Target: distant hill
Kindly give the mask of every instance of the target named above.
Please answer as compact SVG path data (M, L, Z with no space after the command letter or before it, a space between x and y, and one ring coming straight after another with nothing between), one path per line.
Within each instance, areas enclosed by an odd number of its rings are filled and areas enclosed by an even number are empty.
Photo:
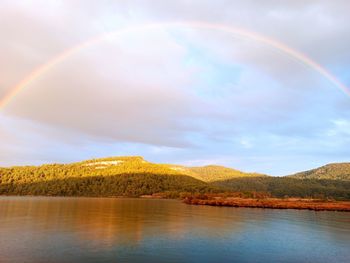
M216 165L210 165L198 167L189 167L177 165L166 165L171 169L179 172L186 175L191 176L202 181L207 182L221 181L230 179L234 178L247 177L253 177L266 176L266 175L255 173L248 173L244 172L234 169Z
M332 163L318 168L306 171L297 173L289 176L289 177L303 179L320 179L341 180L350 180L350 163Z
M234 169L221 166L213 165L207 165L209 166L197 167L189 167L189 170L195 174L196 174L196 178L208 182L221 181L230 179L234 178L251 177L255 177L266 176L266 175L255 173L248 173L244 172Z

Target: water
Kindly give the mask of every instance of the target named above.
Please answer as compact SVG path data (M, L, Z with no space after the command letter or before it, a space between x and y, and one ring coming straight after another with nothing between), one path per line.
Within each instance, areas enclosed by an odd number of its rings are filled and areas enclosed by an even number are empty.
M350 262L350 213L301 211L295 210L278 210L239 208L230 208L186 205L178 201L172 200L123 199L95 198L56 198L34 197L0 197L0 263L17 262L50 263L69 262L230 262Z

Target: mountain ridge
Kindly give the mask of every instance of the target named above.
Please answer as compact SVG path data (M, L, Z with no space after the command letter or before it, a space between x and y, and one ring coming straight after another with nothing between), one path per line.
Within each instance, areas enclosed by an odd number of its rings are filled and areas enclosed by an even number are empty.
M263 173L253 172L246 172L233 168L215 164L212 164L200 166L189 166L177 164L161 163L155 163L147 161L141 156L114 156L110 157L95 158L69 163L50 163L38 165L17 165L6 167L0 167L0 169L15 169L27 167L36 168L54 166L70 166L78 165L95 167L95 169L105 169L110 168L113 166L121 165L121 167L125 167L123 163L128 162L139 163L139 166L143 164L146 166L163 168L172 170L172 173L187 175L206 182L223 181L233 178L244 177L250 177L271 176ZM322 179L345 180L350 180L350 162L338 162L334 163L331 163L311 169L287 175L279 176L280 177L287 177L301 179Z
M56 163L37 165L12 166L10 167L0 167L0 169L22 169L26 167L36 168L52 167L57 166L66 167L81 166L84 170L89 168L102 171L111 169L114 172L122 173L127 172L139 172L139 170L144 168L148 172L180 174L190 176L205 182L211 182L219 180L226 180L232 178L250 176L248 177L268 176L264 174L244 172L236 169L218 165L192 166L188 166L176 164L171 164L153 163L146 160L141 156L115 156L113 157L106 157L89 159L81 161L69 163Z
M336 176L330 176L332 180L326 176L313 178L305 175L275 177L257 173L247 173L230 168L216 165L211 165L192 167L178 165L150 163L140 156L122 156L92 159L68 164L46 164L39 166L15 166L7 168L0 168L0 195L39 195L72 196L134 196L151 195L162 193L169 197L177 197L182 193L188 192L193 193L212 193L239 192L247 196L260 192L276 197L292 196L296 197L335 198L341 200L350 200L350 180L346 180L348 164L345 164L346 169L338 169L339 165L326 166L326 172L330 166L333 173L335 168L344 180L338 180Z

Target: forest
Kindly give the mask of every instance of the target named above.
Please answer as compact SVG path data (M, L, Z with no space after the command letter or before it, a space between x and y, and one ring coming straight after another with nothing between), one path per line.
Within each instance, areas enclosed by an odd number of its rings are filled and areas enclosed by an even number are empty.
M319 199L330 198L338 200L350 200L350 181L346 180L314 179L299 179L287 177L279 177L265 176L267 177L238 178L222 181L218 181L211 184L227 191L238 192L264 192L269 194L274 197L290 197L317 198Z

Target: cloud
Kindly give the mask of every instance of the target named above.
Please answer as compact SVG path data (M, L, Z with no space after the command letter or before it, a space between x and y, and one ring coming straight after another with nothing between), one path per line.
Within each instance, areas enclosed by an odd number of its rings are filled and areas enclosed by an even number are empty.
M36 80L18 95L2 112L0 154L3 164L60 160L67 161L98 155L135 154L145 155L154 161L185 163L189 160L212 160L243 169L279 173L290 171L294 167L285 165L290 160L304 168L316 157L323 161L346 158L347 154L346 122L350 116L348 99L321 75L269 46L230 34L208 30L163 28L126 34L118 38L112 38L80 51ZM339 79L348 82L350 27L348 12L350 5L348 1L252 1L192 1L170 1L154 0L151 5L146 1L14 1L4 0L0 12L0 30L2 37L0 44L0 97L34 69L68 48L106 32L132 25L140 25L151 22L186 21L202 21L244 28L275 39L302 52L336 74Z
M7 110L12 114L44 123L77 130L98 137L105 137L118 140L170 145L185 144L182 139L176 134L192 127L184 122L192 114L191 104L198 104L184 88L189 85L188 73L181 68L181 61L186 51L164 38L157 35L156 39L142 38L142 44L138 45L132 49L107 43L91 50L92 56L83 57L86 52L82 52L83 60L77 56L59 66L57 70L53 70L26 89ZM162 44L153 49L152 44L156 42Z

